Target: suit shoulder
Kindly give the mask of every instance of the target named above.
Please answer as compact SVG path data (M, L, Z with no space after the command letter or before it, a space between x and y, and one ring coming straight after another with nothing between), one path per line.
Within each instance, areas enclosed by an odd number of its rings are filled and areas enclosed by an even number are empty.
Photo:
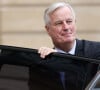
M98 41L92 41L86 40L82 40L82 43L83 41L85 45L91 47L100 47L100 42Z
M84 47L84 51L87 57L88 56L92 58L98 59L99 58L100 60L100 42L95 41L83 40L82 41L84 45L83 45Z

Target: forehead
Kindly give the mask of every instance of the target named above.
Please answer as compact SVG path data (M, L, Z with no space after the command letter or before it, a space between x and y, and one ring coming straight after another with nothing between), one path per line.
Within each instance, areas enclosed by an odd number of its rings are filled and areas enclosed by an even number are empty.
M60 7L54 10L52 13L61 12L62 11L63 13L63 11L71 13L71 9L69 7L65 6L61 7Z
M73 15L71 9L67 7L62 7L58 8L54 11L51 13L50 14L50 18L53 19L63 19L72 18Z

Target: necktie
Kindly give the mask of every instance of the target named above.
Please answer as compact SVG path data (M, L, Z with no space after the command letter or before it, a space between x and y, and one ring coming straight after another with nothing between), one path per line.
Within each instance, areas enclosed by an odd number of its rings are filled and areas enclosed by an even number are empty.
M65 72L60 72L60 77L64 90L66 90L65 87Z

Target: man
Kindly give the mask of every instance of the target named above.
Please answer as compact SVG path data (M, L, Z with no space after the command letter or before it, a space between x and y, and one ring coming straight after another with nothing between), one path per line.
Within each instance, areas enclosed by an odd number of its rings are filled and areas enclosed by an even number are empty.
M43 47L38 50L38 53L40 53L40 55L34 52L28 52L25 50L19 48L19 49L15 47L6 47L5 46L1 48L0 58L1 64L9 63L10 64L21 65L28 66L30 71L29 86L29 90L83 90L93 77L97 71L98 67L98 65L97 64L87 63L83 61L74 61L64 57L60 56L55 57L54 55L51 55L51 57L47 56L49 57L45 58L47 55L53 52L60 52L67 56L66 54L72 54L73 56L75 55L81 57L85 57L99 60L100 58L100 44L99 42L95 42L83 40L80 40L76 39L76 27L75 22L76 20L74 11L70 5L63 2L59 2L52 5L47 9L46 9L44 17L45 22L46 26L45 26L48 33L51 37L54 45L54 49L46 48L48 47ZM41 56L42 58L39 57Z
M46 10L45 13L44 17L45 23L46 24L45 27L48 33L52 39L54 45L56 49L59 49L65 52L69 52L72 48L75 49L76 43L76 27L75 23L76 21L75 14L73 10L69 4L63 3L57 3L53 5ZM41 56L45 57L44 56L43 54L46 52L47 55L47 51L43 52L42 54L42 49L44 51L42 48L41 50L40 48L39 53L41 53ZM49 52L48 53L49 55ZM74 52L73 53L74 55Z
M45 10L44 19L45 23L45 27L47 32L51 38L54 45L54 48L53 49L46 47L41 47L38 51L38 52L42 58L44 58L48 55L53 52L58 52L63 53L70 54L78 56L90 58L97 59L99 60L100 58L100 42L89 41L85 40L78 40L76 37L76 20L75 13L73 9L68 3L63 2L60 2L56 3L52 5ZM95 66L91 64L89 64L83 67L86 68L89 70L88 76L89 74L88 79L85 84L83 88L82 87L79 89L80 88L75 89L74 87L75 90L83 90L81 89L85 90L84 89L89 82L95 74L97 71L98 66ZM72 86L68 88L67 84L64 83L62 79L62 81L63 85L65 89L66 90L74 90L70 88L74 86ZM64 75L67 73L61 72L60 74L63 79L68 77L64 77ZM77 61L73 62L76 63L77 63ZM81 64L76 64L79 65L81 66ZM79 68L81 68L80 66ZM80 86L80 83L79 84Z

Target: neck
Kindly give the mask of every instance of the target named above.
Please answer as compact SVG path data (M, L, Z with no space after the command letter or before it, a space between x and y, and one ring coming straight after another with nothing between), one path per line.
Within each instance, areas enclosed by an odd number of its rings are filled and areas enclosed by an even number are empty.
M60 43L62 44L54 44L56 48L58 48L66 52L68 52L73 48L75 41L72 42L68 43L70 42L66 43L62 43L64 44Z

